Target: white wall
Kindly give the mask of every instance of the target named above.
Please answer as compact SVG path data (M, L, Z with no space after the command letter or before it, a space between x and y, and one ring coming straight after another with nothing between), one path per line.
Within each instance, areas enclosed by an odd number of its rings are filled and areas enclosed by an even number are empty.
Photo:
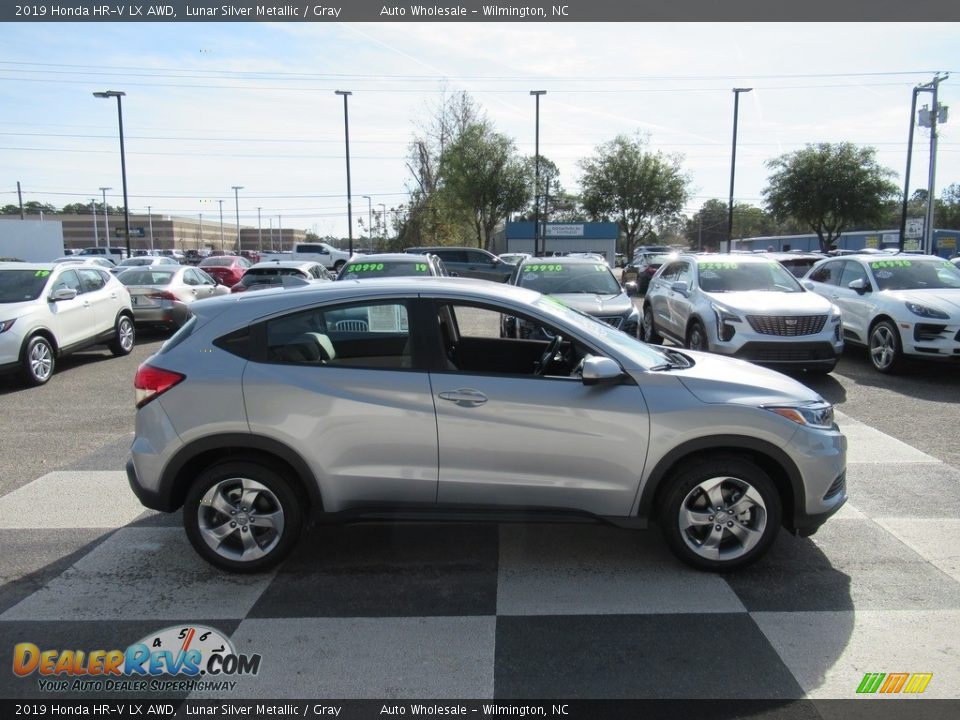
M16 216L0 216L0 257L11 257L30 262L47 262L64 255L64 247L62 223L58 221L43 221L36 219L21 220Z

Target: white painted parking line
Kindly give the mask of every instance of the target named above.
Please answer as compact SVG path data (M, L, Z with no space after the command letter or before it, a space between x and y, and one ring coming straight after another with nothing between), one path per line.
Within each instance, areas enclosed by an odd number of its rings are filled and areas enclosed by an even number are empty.
M124 471L58 471L49 473L0 498L0 529L41 529L108 528L122 527L142 514L144 509L130 488Z
M883 517L874 519L881 526L899 539L933 565L956 580L960 582L960 547L946 539L957 537L960 530L960 519L950 518L895 518Z
M835 412L835 419L842 432L846 435L848 443L847 460L848 464L867 463L920 463L924 462L939 463L937 459L872 427L839 412Z
M217 572L194 552L179 528L125 528L118 531L41 589L0 616L0 621L27 620L52 620L65 621L84 620L179 619L188 618L200 620L243 618L273 580L274 573L246 576Z
M810 699L849 699L858 697L856 691L866 673L933 673L922 695L883 695L889 701L905 702L913 698L960 698L960 663L957 656L956 629L960 624L960 611L857 611L756 613L751 615Z

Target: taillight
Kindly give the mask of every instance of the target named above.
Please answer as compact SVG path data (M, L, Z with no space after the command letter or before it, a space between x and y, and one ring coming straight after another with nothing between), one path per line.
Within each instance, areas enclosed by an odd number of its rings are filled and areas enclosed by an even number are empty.
M177 301L178 299L172 292L168 291L156 291L147 293L147 297L155 299Z
M159 396L185 379L185 375L146 364L141 364L136 372L134 383L136 394L136 407L140 408L155 398Z

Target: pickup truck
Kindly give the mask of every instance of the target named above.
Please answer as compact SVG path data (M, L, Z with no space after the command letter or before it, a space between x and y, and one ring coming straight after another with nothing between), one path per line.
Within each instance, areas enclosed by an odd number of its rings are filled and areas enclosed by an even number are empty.
M350 253L342 251L324 242L317 243L297 243L291 253L262 253L261 262L272 260L294 260L315 261L321 263L329 270L339 272L340 268L350 259Z

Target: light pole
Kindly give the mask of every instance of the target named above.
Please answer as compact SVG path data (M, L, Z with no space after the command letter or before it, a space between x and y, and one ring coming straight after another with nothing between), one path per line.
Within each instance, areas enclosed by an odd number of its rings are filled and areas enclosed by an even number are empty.
M219 205L220 225L220 247L221 253L224 253L224 240L223 217L223 199L218 200Z
M727 231L728 250L732 250L731 246L733 223L734 182L735 172L736 154L739 100L739 94L752 91L752 88L732 88L735 96L734 112L731 169L728 211L728 233Z
M540 224L539 219L539 169L540 165L539 146L539 112L540 96L546 94L546 90L536 90L529 93L535 97L535 176L534 199L535 218L534 219L534 256L540 256L539 247Z
M198 227L197 246L198 252L203 245L203 232L202 211L198 215Z
M108 220L106 198L105 194L107 190L113 190L109 187L100 187L103 197L103 204L105 228L105 239L106 247L109 251L110 244Z
M148 222L149 228L150 246L150 251L152 254L154 247L154 241L152 225L152 206L147 206L148 210Z
M113 97L117 98L119 134L121 161L122 181L124 208L124 215L126 239L126 250L128 258L131 254L129 215L127 185L125 162L124 141L121 98L126 94L121 91L94 92L93 95L99 98L108 98ZM109 236L106 244L109 249Z
M367 195L362 195L362 197L368 200L368 239L372 239L372 201L371 196Z
M242 186L232 186L235 192L236 216L237 233L236 238L236 249L239 254L241 249L240 236L239 211L238 191L244 187Z
M95 246L99 248L99 242L98 223L95 204L95 199L91 199L92 209L92 216L94 229L95 241Z
M382 209L381 217L381 221L383 232L383 237L385 241L387 233L386 216L386 207L384 203L380 203L379 205Z
M258 215L258 248L259 252L263 252L262 232L261 213L262 207L257 207Z
M284 249L283 242L282 215L278 215L278 229L279 251L283 252Z
M346 158L347 197L348 207L348 250L350 255L353 255L352 214L352 201L351 190L350 167L349 136L348 109L348 97L353 93L349 91L336 90L334 94L343 96L344 106L344 120L345 136Z

